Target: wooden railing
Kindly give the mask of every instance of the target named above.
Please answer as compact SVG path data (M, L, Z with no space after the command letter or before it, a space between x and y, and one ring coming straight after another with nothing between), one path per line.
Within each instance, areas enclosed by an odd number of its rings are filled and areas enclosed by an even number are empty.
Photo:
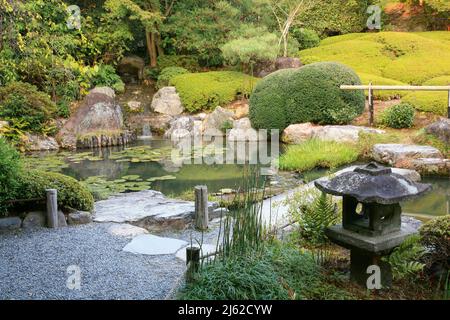
M372 85L371 83L368 85L341 85L339 89L346 90L368 90L369 94L369 125L373 127L374 121L374 107L373 90L392 90L397 91L401 90L406 91L448 91L448 99L447 110L449 120L450 118L450 86L411 86L389 85Z

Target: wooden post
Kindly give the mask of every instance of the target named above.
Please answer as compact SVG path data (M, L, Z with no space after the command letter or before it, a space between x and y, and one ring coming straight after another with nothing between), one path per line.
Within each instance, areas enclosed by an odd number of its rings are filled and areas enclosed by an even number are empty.
M55 189L48 189L46 190L47 198L47 224L49 228L57 228L58 226L58 216L57 195L57 190Z
M448 119L450 119L450 89L448 92Z
M194 273L198 272L200 264L200 248L196 247L187 247L186 250L186 264L188 268L187 267L186 278L186 282L192 282L193 277Z
M208 195L207 186L196 186L195 189L195 227L200 230L204 230L208 229L208 223L209 219L208 212Z
M372 82L370 82L369 85L368 97L369 109L369 126L373 126L374 124L374 102L373 95Z

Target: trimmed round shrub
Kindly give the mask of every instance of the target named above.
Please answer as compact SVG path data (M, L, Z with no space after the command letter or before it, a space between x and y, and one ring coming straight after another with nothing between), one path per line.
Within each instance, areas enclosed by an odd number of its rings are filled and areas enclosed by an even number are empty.
M299 45L299 49L301 50L316 47L320 44L320 38L316 32L314 30L302 28L298 28L300 29L295 29L293 33L293 36L297 41Z
M425 256L427 265L429 268L436 267L449 271L450 269L450 216L441 216L443 217L438 217L424 224L420 229L420 234L423 245L427 248L427 252Z
M331 62L322 62L308 65L298 69L281 70L265 78L257 84L256 88L250 99L250 118L254 127L258 129L275 129L284 130L289 124L311 122L321 124L347 124L363 112L365 104L365 97L363 92L359 90L353 90L345 91L340 89L340 85L358 85L362 83L354 71L342 64Z
M31 170L24 173L20 179L21 186L20 188L21 192L20 197L23 199L42 198L46 198L46 189L57 189L58 193L58 207L66 209L72 209L84 211L92 211L94 206L94 198L88 189L74 178L58 173L50 172L46 172L38 170Z
M6 210L7 205L6 205L5 201L11 199L14 195L19 185L18 181L21 168L20 154L11 146L8 143L4 138L0 137L0 214L4 213Z
M182 67L168 67L164 69L163 69L159 75L158 77L157 84L156 83L157 88L161 88L169 85L170 80L175 76L189 73L190 72L186 69Z
M4 87L0 87L0 118L8 120L18 120L22 123L20 129L32 132L40 133L46 130L50 121L54 118L57 112L57 108L48 95L38 90L35 86L27 83L17 82L13 82Z
M250 98L249 105L249 115L252 125L255 129L283 129L288 126L285 110L285 104L290 93L285 88L288 86L290 77L295 73L293 69L286 69L284 70L280 70L268 75L256 85L255 89Z
M402 104L395 105L391 107L386 109L383 113L381 117L381 123L389 127L398 129L405 128L409 128L413 126L414 120L415 110L414 112L414 107L407 103L400 103Z

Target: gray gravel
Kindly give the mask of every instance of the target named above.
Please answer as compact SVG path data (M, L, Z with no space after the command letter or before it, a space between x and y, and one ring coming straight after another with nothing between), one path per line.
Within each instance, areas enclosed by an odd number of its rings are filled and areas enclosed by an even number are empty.
M68 227L54 230L42 228L33 231L23 230L14 232L0 233L0 299L163 299L170 293L181 277L185 269L184 263L173 255L152 256L138 255L122 251L122 248L131 240L111 235L106 231L110 224L91 223L87 225ZM68 277L67 268L71 265L78 265L81 269L81 290L72 290L67 288L66 283Z

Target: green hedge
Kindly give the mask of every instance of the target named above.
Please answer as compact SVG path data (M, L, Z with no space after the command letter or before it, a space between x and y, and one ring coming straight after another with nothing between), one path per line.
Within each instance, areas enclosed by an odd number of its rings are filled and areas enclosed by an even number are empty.
M4 213L7 208L5 201L10 199L16 192L19 185L18 181L21 168L20 154L11 146L8 143L4 138L0 137L0 214Z
M222 106L231 102L241 96L249 96L254 86L258 79L238 72L226 71L212 71L214 72L194 73L190 73L176 76L171 79L169 84L175 86L185 108L188 112L194 112L203 110L212 109L220 105Z
M84 211L92 211L94 207L94 200L92 195L86 187L72 177L66 176L58 173L35 170L30 170L23 174L20 179L20 199L43 198L46 196L46 189L58 189L58 207L66 209L74 209Z
M296 70L281 70L263 79L256 87L250 99L250 118L255 129L277 129L282 130L290 124L297 123L311 122L323 124L341 124L348 123L363 112L365 101L364 94L359 91L344 91L339 88L341 84L361 84L360 79L353 70L341 64L330 62L323 62L309 65Z

